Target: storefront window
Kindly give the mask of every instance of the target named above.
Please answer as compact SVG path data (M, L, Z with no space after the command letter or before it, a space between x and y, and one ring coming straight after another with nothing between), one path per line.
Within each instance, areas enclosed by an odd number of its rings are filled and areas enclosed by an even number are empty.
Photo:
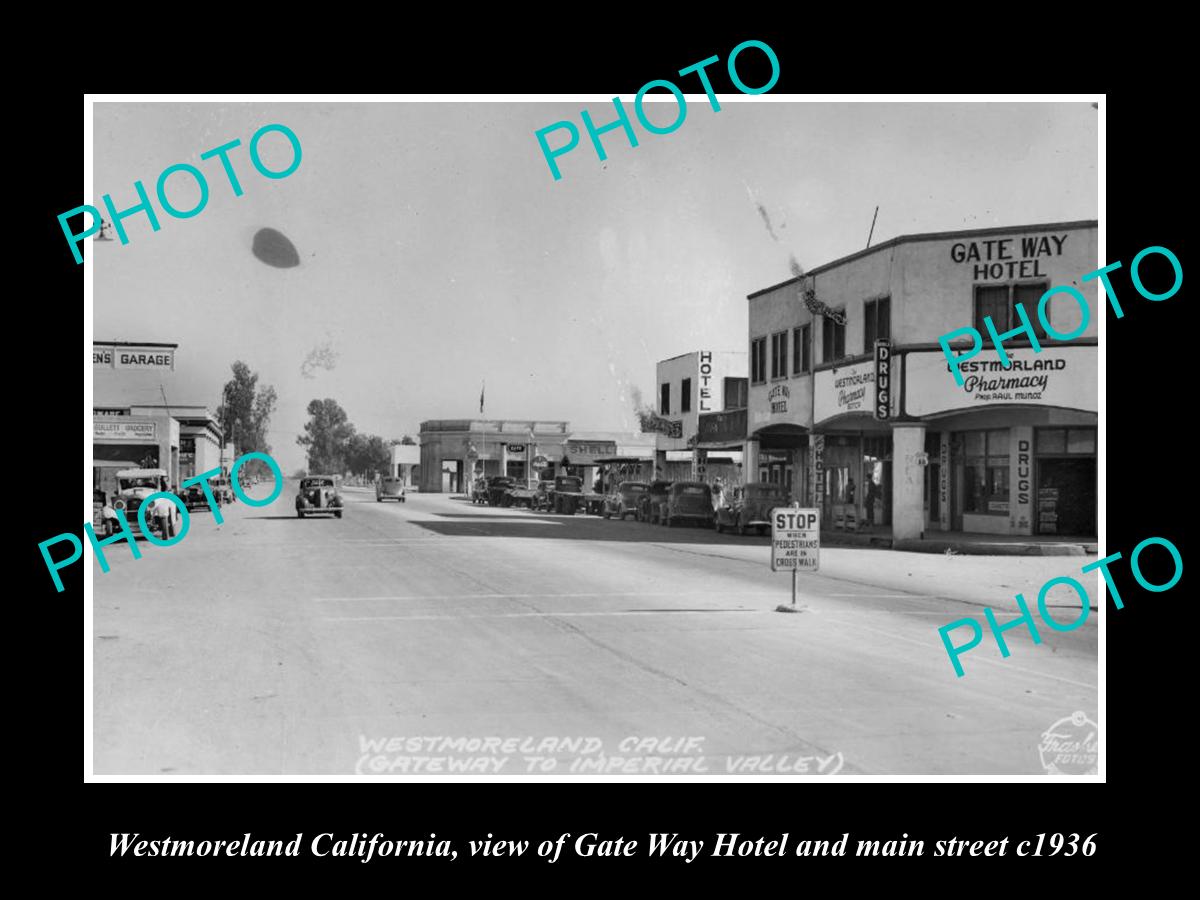
M1096 453L1096 430L1092 428L1039 428L1036 432L1036 450L1039 455L1081 454L1084 455Z
M1066 444L1066 429L1037 429L1036 447L1038 454L1060 454L1065 452Z
M984 514L1007 515L1009 511L1009 433L1007 429L995 429L987 431L964 432L964 512Z
M1067 440L1067 453L1091 454L1096 452L1096 432L1090 429L1069 429Z

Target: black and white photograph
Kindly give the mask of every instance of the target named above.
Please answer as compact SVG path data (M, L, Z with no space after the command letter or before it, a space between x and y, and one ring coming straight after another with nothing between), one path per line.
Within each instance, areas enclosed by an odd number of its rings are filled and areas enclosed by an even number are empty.
M87 205L62 216L64 256L74 254L87 286L90 529L42 546L45 584L82 569L87 599L87 779L253 779L554 781L1103 780L1100 612L1105 603L1102 329L1111 304L1103 239L1104 110L1095 96L802 97L726 80L714 92L693 73L619 96L89 96ZM1173 247L1123 259L1121 302L1129 308L1172 294ZM1141 548L1146 573L1178 550L1163 543Z

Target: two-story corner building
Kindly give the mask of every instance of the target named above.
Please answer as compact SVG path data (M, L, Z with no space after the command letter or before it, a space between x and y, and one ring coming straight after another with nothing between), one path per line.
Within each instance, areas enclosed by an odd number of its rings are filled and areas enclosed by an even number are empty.
M1099 267L1095 220L901 236L749 296L750 376L746 476L784 484L795 498L821 509L824 528L890 530L895 539L917 538L928 531L1089 536L1096 534L1098 369L1097 328L1105 304L1096 280L1081 279ZM1064 341L1045 331L1036 312L1046 290L1064 284L1079 290L1088 302L1087 322L1077 337ZM957 384L937 340L941 335L971 325L985 337L985 349L963 366L964 385ZM1004 340L1013 367L1004 369L983 325L989 315L1000 334L1020 326L1015 304L1021 303L1035 327L1040 353L1024 333ZM1060 336L1076 333L1086 312L1068 294L1056 294L1046 307L1050 328Z
M661 477L673 479L694 479L703 468L703 450L698 451L700 417L705 414L745 408L748 389L745 352L700 350L660 361L656 367L658 430L655 436L656 467Z

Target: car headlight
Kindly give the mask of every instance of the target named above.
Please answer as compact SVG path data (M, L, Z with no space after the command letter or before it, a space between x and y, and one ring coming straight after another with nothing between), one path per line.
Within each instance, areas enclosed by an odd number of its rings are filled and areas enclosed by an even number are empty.
M125 510L125 501L119 499L114 502L114 508L118 510Z

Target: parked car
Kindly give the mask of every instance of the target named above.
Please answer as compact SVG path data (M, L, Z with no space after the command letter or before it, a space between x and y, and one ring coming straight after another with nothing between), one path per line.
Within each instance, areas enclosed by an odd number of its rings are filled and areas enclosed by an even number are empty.
M535 509L538 498L538 488L529 488L524 482L518 481L506 491L501 505L507 507L521 507Z
M718 510L714 524L717 531L732 530L743 535L753 527L763 534L770 526L770 513L773 508L788 504L783 488L779 485L759 482L746 485L740 496L734 499L731 504Z
M652 524L661 520L664 510L669 490L673 482L666 480L655 480L649 484L647 490L638 497L637 513L636 517L638 521L647 522Z
M139 509L151 494L169 491L167 471L161 469L130 469L117 471L117 492L112 504L113 510L122 510L134 536L143 533L138 518ZM153 509L144 514L147 528L157 533L164 539L172 537L179 532L182 524L182 515L176 504L164 497L159 497L153 503Z
M106 494L103 490L94 489L93 500L93 515L92 524L95 534L103 538L114 534L119 526L113 508L108 504Z
M701 482L676 482L670 486L665 506L665 514L660 514L660 524L671 526L684 521L696 522L707 527L712 525L714 517L711 489L708 484Z
M549 500L554 512L567 515L574 515L584 503L584 497L582 487L582 478L575 476L556 476L550 493Z
M400 502L405 502L405 487L402 480L398 477L383 477L376 484L376 499L378 503L385 499L394 499Z
M342 519L343 509L343 500L334 477L330 476L309 476L301 479L295 503L297 516L301 518L316 514L332 514L335 518Z
M210 508L202 486L198 484L193 484L181 489L179 496L189 511L198 508ZM214 500L217 506L223 505L214 484L210 478L210 485L212 485Z
M214 495L220 503L227 504L235 502L236 496L234 492L228 475L219 475L209 479Z
M638 500L647 491L649 486L642 482L625 481L619 484L616 489L605 497L603 512L604 518L615 517L622 520L631 515L636 517Z
M515 485L515 479L505 476L492 476L487 479L487 504L491 506L500 506L504 505L505 494Z

